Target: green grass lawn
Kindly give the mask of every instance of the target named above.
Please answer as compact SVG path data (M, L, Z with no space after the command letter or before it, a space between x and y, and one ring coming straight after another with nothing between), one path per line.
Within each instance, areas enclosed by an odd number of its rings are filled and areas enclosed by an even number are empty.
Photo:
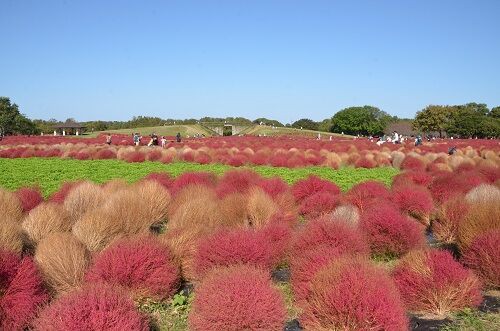
M202 165L193 163L179 162L164 164L157 162L129 163L119 160L80 160L53 158L28 158L6 159L0 158L0 186L12 190L25 186L39 185L45 197L58 190L63 182L82 179L87 179L100 184L111 179L120 178L130 182L136 181L152 172L166 172L175 177L185 172L194 171L210 171L219 175L230 169L242 169L219 164ZM279 176L289 184L293 183L312 174L335 182L342 190L346 190L355 184L365 180L372 179L378 180L388 184L392 181L393 176L397 174L398 170L390 167L367 169L342 168L338 170L325 167L310 167L294 169L264 166L247 167L266 177Z
M243 131L244 134L253 135L261 135L265 134L267 136L283 135L287 135L317 137L317 133L321 133L323 139L330 136L348 138L352 138L352 136L337 134L338 133L323 132L311 130L303 130L292 128L282 127L278 127L274 129L271 126L257 125L247 130Z

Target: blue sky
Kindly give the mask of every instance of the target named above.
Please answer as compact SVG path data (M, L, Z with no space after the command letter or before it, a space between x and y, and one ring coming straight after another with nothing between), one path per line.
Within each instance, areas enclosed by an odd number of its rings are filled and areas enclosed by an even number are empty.
M411 117L428 104L458 104L472 101L486 103L489 107L500 106L500 1L462 0L404 1L367 0L363 1L238 1L50 1L0 0L0 95L8 96L31 118L128 120L135 115L148 115L166 118L188 118L238 116L250 118L264 117L278 119L286 123L305 117L321 120L348 106L370 104L399 117Z

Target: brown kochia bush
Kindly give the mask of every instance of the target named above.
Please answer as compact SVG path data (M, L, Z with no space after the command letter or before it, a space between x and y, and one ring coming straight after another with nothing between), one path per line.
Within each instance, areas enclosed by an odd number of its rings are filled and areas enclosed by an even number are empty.
M217 216L219 212L218 207L218 202L210 197L199 196L201 197L193 197L191 201L185 203L176 208L174 213L170 216L168 228L170 229L174 229L186 227L190 227L205 228L205 227L212 228L217 227L219 223Z
M141 181L128 189L120 191L111 195L105 203L100 207L87 213L82 219L75 223L72 230L76 237L87 246L90 251L95 252L102 250L115 239L141 233L148 233L152 225L162 222L166 218L168 205L170 201L170 196L167 190L157 183L152 181Z
M21 227L19 223L15 221L8 219L4 219L0 218L0 249L3 249L14 252L21 255L23 248L23 241Z
M63 204L66 211L72 223L76 222L86 214L90 210L97 208L104 200L105 194L102 188L98 185L94 183L90 182L83 182L70 191L65 199Z
M477 236L491 230L500 229L500 203L497 201L483 201L471 204L469 210L462 221L458 225L458 243L460 250L465 251Z
M490 184L482 184L477 186L466 194L465 199L470 203L486 202L488 201L495 202L500 204L500 189L494 185Z
M255 228L261 228L268 224L271 218L279 209L277 204L273 201L272 197L265 192L261 189L256 187L250 189L248 193L248 200L247 204L248 216L248 226Z
M48 286L54 295L58 295L80 286L89 263L90 259L90 255L84 245L80 242L70 233L53 233L40 241L36 249L34 258L39 267Z
M469 209L469 204L464 199L463 195L458 195L447 200L441 205L435 218L432 223L432 231L435 238L444 243L451 244L457 241L458 226L463 220Z
M22 207L21 202L15 194L4 189L0 188L0 210L1 214L0 217L0 222L3 220L19 221L22 216Z
M66 232L71 230L71 222L64 208L59 204L49 202L47 203L43 203L32 209L22 223L22 228L26 234L31 245L35 245L45 237L54 232Z

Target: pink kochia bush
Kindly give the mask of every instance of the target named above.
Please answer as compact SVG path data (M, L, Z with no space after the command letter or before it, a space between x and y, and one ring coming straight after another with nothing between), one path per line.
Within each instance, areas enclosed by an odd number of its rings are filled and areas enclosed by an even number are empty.
M371 180L354 185L345 195L343 199L347 202L356 206L362 211L367 208L372 204L374 200L384 200L390 198L390 192L384 184L380 182Z
M401 211L419 220L425 225L429 225L430 223L429 219L434 207L432 195L430 193L426 188L416 185L407 185L399 187L394 190L392 200L394 201Z
M316 218L323 215L328 213L334 210L339 203L340 199L339 194L333 194L329 192L318 192L309 196L303 200L300 206L300 214L304 215L308 219Z
M43 202L43 198L39 188L29 188L25 187L19 189L15 192L19 199L21 203L23 210L23 212L28 212L34 208L38 205Z
M472 269L480 278L486 286L495 289L500 289L500 230L492 230L479 235L473 240L471 245L463 254L462 261L467 267Z
M308 178L297 181L292 187L292 192L294 197L297 202L301 202L306 198L318 192L329 193L336 195L340 194L340 188L332 182L325 180L311 174Z
M29 326L37 311L48 299L48 295L44 288L42 279L35 264L31 258L27 257L22 258L15 254L4 250L0 250L0 330L23 330Z
M381 203L365 211L361 216L361 228L366 236L370 246L372 254L383 256L398 257L406 253L412 249L418 248L423 246L425 242L422 225L415 221L403 215L391 203Z
M410 253L402 259L393 272L393 277L408 310L415 312L432 314L440 316L469 307L477 306L482 302L480 282L470 270L465 269L461 264L454 260L452 256L448 251L432 250L418 250Z
M88 271L86 277L87 282L104 282L123 287L132 292L135 298L152 298L156 300L163 300L171 296L177 288L180 280L180 271L167 247L163 245L153 237L138 237L140 238L129 239L118 241L107 248L94 258L93 264Z
M124 293L117 289L104 284L95 284L70 293L55 300L50 306L43 310L35 322L35 330L44 331L69 330L76 330L80 331L89 330L107 330L120 331L125 330L144 331L149 330L148 324L146 318L137 311L132 300Z
M240 230L221 230L213 234L202 239L198 244L195 257L195 263L198 277L201 279L212 269L217 267L234 265L239 264L249 264L269 271L277 261L277 257L272 254L276 252L266 236L259 232L252 230Z
M301 317L301 324L308 330L378 330L397 331L408 330L409 326L404 307L397 290L390 278L383 270L373 265L367 259L346 257L333 261L318 272L312 281L311 292L304 307L304 311Z
M339 220L332 220L327 217L323 217L316 220L310 221L299 231L296 234L293 243L292 252L299 254L320 245L324 245L338 248L340 253L354 253L367 254L369 249L361 233L356 229L346 224Z
M286 317L284 302L278 290L273 288L268 272L246 265L215 269L202 281L197 289L196 294L189 317L190 330L196 331L243 330L259 330L274 331L283 330Z

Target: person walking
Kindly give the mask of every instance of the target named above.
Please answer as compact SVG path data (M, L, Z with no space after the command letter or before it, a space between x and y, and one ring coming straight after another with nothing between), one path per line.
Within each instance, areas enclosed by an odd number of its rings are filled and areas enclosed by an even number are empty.
M106 144L111 145L112 141L112 137L111 134L108 133L106 136Z

